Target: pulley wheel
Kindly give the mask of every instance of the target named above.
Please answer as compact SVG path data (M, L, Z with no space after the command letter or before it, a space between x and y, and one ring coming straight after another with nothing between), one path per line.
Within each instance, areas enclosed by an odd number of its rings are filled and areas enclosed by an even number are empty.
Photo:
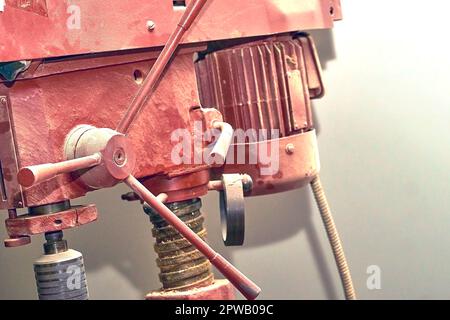
M242 176L239 174L224 174L222 177L223 189L220 193L220 209L222 233L224 244L227 246L240 246L244 244L245 230L245 218L244 195Z

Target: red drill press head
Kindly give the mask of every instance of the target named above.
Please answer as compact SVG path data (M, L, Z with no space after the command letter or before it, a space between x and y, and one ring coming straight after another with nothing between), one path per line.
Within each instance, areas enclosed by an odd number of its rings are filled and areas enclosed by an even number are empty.
M173 218L161 203L184 201L205 195L210 190L222 191L222 208L225 224L236 233L228 235L230 244L241 244L243 240L243 196L269 194L303 186L319 172L319 164L310 101L323 95L320 66L312 39L299 30L332 28L334 20L340 19L340 2L336 0L295 1L291 0L211 1L126 1L126 14L120 15L110 9L121 10L124 1L112 0L105 4L87 0L80 0L78 5L71 5L69 1L41 0L30 2L30 6L18 6L15 1L7 1L5 9L0 15L1 50L0 55L0 145L0 177L1 195L0 208L9 210L7 247L28 244L31 235L68 229L94 221L97 217L95 206L71 207L70 200L83 196L88 192L126 182L135 192L124 198L144 201L158 208L180 233L192 243L246 295L253 299L259 289L213 251L194 233ZM29 207L29 214L18 216L15 209ZM29 24L34 26L33 32L27 32ZM8 31L13 23L16 31Z

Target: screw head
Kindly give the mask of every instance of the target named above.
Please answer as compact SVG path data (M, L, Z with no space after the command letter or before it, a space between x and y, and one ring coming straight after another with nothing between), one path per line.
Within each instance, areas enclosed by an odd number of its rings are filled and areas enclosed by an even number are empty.
M154 21L150 20L148 20L146 24L148 31L153 31L155 29L156 25Z
M294 153L295 149L295 148L294 144L290 143L286 145L286 149L285 149L287 154L291 154L290 155Z
M242 181L244 193L250 193L253 188L253 181L250 175L246 174L242 174L244 175L241 175L242 179Z
M126 162L127 158L125 152L121 147L114 152L113 159L115 164L119 166L123 166Z
M6 101L6 97L2 96L1 98L0 96L0 103L2 104L6 104L7 100Z

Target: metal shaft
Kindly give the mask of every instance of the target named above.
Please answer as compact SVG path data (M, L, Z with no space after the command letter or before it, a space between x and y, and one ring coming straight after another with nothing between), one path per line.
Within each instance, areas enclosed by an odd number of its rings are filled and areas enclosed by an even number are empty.
M96 154L71 160L64 161L56 163L52 163L36 165L22 168L18 173L18 181L22 186L26 187L30 187L37 184L48 180L55 177L56 175L64 173L68 173L79 170L84 169L90 168L97 165L101 163L102 159L101 155L98 153Z
M152 94L166 67L170 60L173 56L187 30L189 29L201 11L201 10L208 0L195 0L191 1L176 28L168 40L163 50L144 81L140 90L133 100L119 124L116 131L126 134L134 120L151 94Z
M338 232L326 197L319 176L316 176L311 183L311 187L313 191L327 234L335 259L344 289L345 296L347 300L356 300L356 293L354 289L353 283L349 268Z
M154 195L134 177L131 174L124 182L166 220L171 225L187 239L194 246L207 257L210 261L247 299L253 300L258 296L261 290L258 286L245 276L223 257L216 252L182 221Z

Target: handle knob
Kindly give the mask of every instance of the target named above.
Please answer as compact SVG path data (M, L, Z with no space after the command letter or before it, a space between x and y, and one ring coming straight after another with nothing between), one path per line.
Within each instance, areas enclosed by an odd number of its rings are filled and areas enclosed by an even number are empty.
M21 168L17 176L19 184L25 187L29 187L48 180L60 174L73 172L79 170L91 168L80 175L79 180L92 189L97 189L111 187L122 181L131 174L134 169L136 157L132 146L127 137L113 130L105 128L97 128L89 126L81 126L75 128L69 133L65 148L65 156L71 160L59 162L35 165Z
M51 179L60 174L73 172L78 170L90 168L98 165L102 162L102 157L100 153L97 153L92 155L71 160L64 161L56 163L52 163L36 165L25 167L19 170L17 177L19 184L25 187L29 187Z
M216 142L210 154L211 157L215 159L217 164L223 165L224 164L230 147L233 141L233 137L234 131L231 125L225 122L215 121L213 124L213 128L217 129L221 131L221 133Z

